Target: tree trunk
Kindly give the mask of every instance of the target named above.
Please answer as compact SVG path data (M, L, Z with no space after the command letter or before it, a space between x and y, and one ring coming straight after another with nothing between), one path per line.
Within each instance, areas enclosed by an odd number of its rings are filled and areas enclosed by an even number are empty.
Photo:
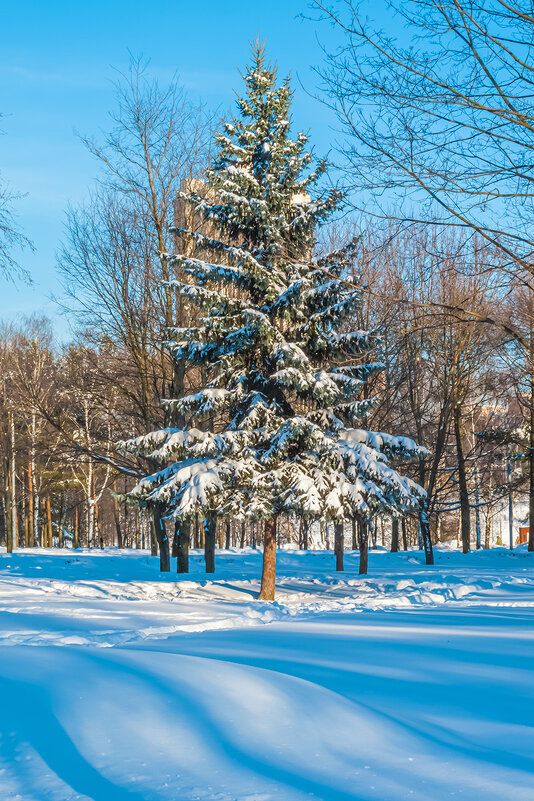
M263 545L263 562L259 600L275 600L276 564L276 518L274 517L265 522Z
M531 362L530 367L531 371L530 378L531 387L530 398L530 420L529 443L529 526L528 551L534 551L534 351L534 338L531 324L531 335L530 339L531 357Z
M124 545L122 536L122 532L120 522L120 514L119 503L117 497L113 497L113 502L114 518L117 540L117 545L118 549L123 549Z
M215 573L215 551L216 529L216 515L212 512L208 512L204 519L204 539L205 567L206 573Z
M4 513L6 533L6 547L7 553L12 553L13 549L12 523L11 504L10 480L9 475L9 463L6 459L6 467L4 475Z
M75 516L74 527L73 546L76 550L79 546L79 520L78 505L75 505Z
M367 520L364 518L359 518L358 523L358 540L360 556L359 563L359 574L367 574L368 570L368 533Z
M231 545L231 521L227 519L226 523L225 536L225 549L230 549Z
M161 517L161 511L156 505L152 511L152 515L155 534L159 548L160 560L160 572L170 572L170 563L169 544L165 525Z
M21 544L25 547L28 547L30 543L30 535L29 520L27 512L25 510L24 519L24 540Z
M191 531L191 521L187 519L181 519L178 525L177 550L177 573L189 573L189 554Z
M303 520L303 546L304 550L308 550L309 546L309 523L307 519Z
M156 533L156 529L154 520L154 516L152 513L150 516L150 523L151 545L151 555L155 557L158 553L158 546Z
M195 516L195 523L194 536L195 548L198 549L202 548L201 541L201 535L199 519L199 515L197 513Z
M399 522L398 518L393 518L391 526L391 552L395 553L399 551Z
M34 534L33 538L35 547L39 547L40 543L39 520L40 501L40 497L38 493L35 488L35 471L34 474L34 511L33 516L34 530Z
M28 465L28 528L27 545L30 546L36 547L37 544L34 539L34 510L33 487L32 459L30 458Z
M481 539L480 508L479 507L479 491L478 470L478 466L475 458L474 471L475 493L475 520L476 542L476 549L482 548Z
M490 546L491 526L491 519L489 505L487 508L485 522L485 535L484 548L489 550Z
M53 548L53 533L51 511L51 507L50 498L51 497L47 496L46 503L47 525L47 544L49 548Z
M425 563L428 565L433 565L434 561L431 534L428 513L428 502L426 499L423 503L419 516L419 530L425 554Z
M370 519L368 522L368 529L371 535L371 549L377 549L376 532L376 517L375 520Z
M334 525L335 548L336 562L336 571L343 571L344 569L343 561L344 555L344 525L342 521L336 521Z
M470 550L470 515L469 496L464 455L463 451L462 432L461 405L457 402L454 403L454 427L458 464L458 481L461 516L461 536L463 553L468 553Z
M357 537L357 522L355 517L353 517L351 523L352 521L352 549L353 551L357 550L358 546Z
M12 547L16 548L18 544L18 527L17 520L16 497L16 462L15 439L15 428L13 411L10 414L10 479L11 501L11 529Z
M58 526L58 545L60 548L64 547L64 524L66 513L66 502L65 495L62 495L59 509Z
M406 551L408 550L407 540L406 527L406 521L404 517L401 522L402 542L403 546L403 550Z
M507 458L507 465L508 491L508 517L509 539L509 548L513 550L514 544L514 538L513 534L514 530L514 504L512 486L512 470L510 456L508 453Z
M29 487L31 511L30 519L31 523L31 538L33 543L33 547L39 547L39 533L38 529L39 509L39 498L36 489L36 465L35 454L36 432L36 413L33 411L31 425L30 456L28 470L29 476L31 476L31 483L29 480Z
M137 508L135 511L135 546L136 550L140 550L140 526L139 511Z

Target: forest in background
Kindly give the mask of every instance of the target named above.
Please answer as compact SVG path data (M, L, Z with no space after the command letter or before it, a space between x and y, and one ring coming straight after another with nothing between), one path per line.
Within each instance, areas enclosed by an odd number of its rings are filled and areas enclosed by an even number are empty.
M524 34L533 21L498 2L478 7L460 4L455 12L440 3L404 4L400 11L412 27L434 25L426 54L377 47L379 34L359 27L354 5L342 3L343 18L324 6L321 12L342 29L346 44L343 55L332 55L322 73L326 101L334 104L348 136L335 176L355 197L337 221L321 230L316 253L326 252L357 236L358 248L348 281L362 287L364 303L351 327L380 333L379 345L365 357L384 364L384 370L370 380L364 391L380 401L369 411L368 428L413 438L429 450L428 457L407 469L428 492L432 540L461 539L465 547L489 544L494 521L510 493L527 504L533 498L532 389L534 382L533 292L528 213L532 197L528 172L531 115L525 91L531 80ZM65 294L57 300L72 320L76 334L70 346L57 346L48 320L32 318L2 330L0 539L8 545L156 547L149 514L123 498L147 468L143 460L117 453L116 442L170 424L161 399L198 391L204 381L200 370L177 370L165 345L167 328L188 322L188 311L167 283L178 277L169 256L185 245L168 230L186 210L176 200L178 191L200 180L211 157L211 133L217 122L175 82L162 88L139 61L132 63L130 73L119 82L108 136L102 141L86 139L98 177L89 202L67 212L66 235L58 258ZM261 539L260 524L221 519L218 524L219 546L255 545ZM280 520L279 543L305 546L301 530L290 520ZM418 543L418 520L412 515L401 526L407 544ZM390 521L375 521L376 541L391 545ZM515 35L515 51L493 33L495 24ZM194 528L194 544L202 547L203 527L199 519ZM320 531L325 548L331 535L326 524ZM441 208L439 215L427 201L438 196ZM446 46L448 62L438 61L439 48Z

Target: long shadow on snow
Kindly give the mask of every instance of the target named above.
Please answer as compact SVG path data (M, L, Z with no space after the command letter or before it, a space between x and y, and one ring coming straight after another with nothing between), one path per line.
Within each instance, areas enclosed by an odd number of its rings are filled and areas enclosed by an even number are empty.
M162 650L270 670L309 681L341 695L415 735L464 756L524 772L534 767L534 760L516 753L503 751L501 742L494 747L474 743L462 734L431 723L426 713L436 705L443 705L443 695L447 694L447 705L461 723L466 710L473 710L475 717L484 718L490 696L492 700L492 719L507 724L529 726L528 706L520 693L511 698L506 687L496 686L492 671L510 671L510 654L506 650L511 643L496 632L490 651L483 643L480 651L474 651L469 634L443 644L452 621L436 609L435 616L442 626L444 632L410 642L405 640L405 626L400 625L398 634L389 640L391 648L388 663L384 663L385 645L371 633L367 638L359 625L357 635L351 640L331 632L276 631L273 650L270 654L265 629L254 627L233 631L230 643L225 632L193 633L170 639L165 642L134 646L144 650ZM406 667L411 675L385 677L383 670L375 670L375 665L389 670L391 662ZM385 614L386 619L413 623L419 616L418 611ZM531 644L520 640L520 647L516 649L524 660L532 651ZM403 719L406 701L410 704L409 716L416 712L416 723ZM462 666L464 673L450 673L448 666L452 660L452 666ZM461 616L480 623L480 617L471 611ZM489 669L490 685L484 686L485 668ZM389 703L385 705L384 687L387 682ZM418 712L422 714L424 725L420 728L417 722ZM314 621L319 623L324 616L315 616ZM349 623L341 618L335 618L337 623ZM338 657L344 654L345 664ZM389 711L399 708L400 714ZM313 659L305 658L312 653Z
M233 762L245 768L255 775L259 775L284 787L307 793L323 801L362 801L362 796L330 787L322 782L309 779L302 775L288 769L284 769L249 753L229 741L227 731L214 718L200 696L191 691L186 692L183 684L170 684L161 682L161 676L139 671L123 661L114 662L115 653L106 654L106 658L102 658L93 652L86 654L93 661L108 668L113 668L123 674L129 674L138 681L146 682L149 689L157 686L169 699L169 715L173 709L187 717L188 728L196 730L209 748L219 752Z
M4 676L2 680L2 702L0 706L0 719L4 735L2 753L11 766L15 766L21 775L14 774L26 793L32 788L36 798L43 799L43 787L32 774L31 768L25 768L24 762L17 759L20 749L27 743L31 745L52 771L78 794L88 797L94 801L146 801L146 796L123 788L106 778L85 759L58 720L45 694L47 689L29 686L27 682L13 680ZM50 795L57 798L57 791L51 790Z

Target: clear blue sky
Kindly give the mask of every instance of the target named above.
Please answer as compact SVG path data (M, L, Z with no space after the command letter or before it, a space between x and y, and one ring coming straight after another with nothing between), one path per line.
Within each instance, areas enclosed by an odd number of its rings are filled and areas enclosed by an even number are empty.
M299 128L310 129L317 150L324 153L333 137L330 128L333 122L325 108L300 88L299 80L308 91L314 91L316 80L310 68L321 61L321 49L317 37L324 42L332 33L322 25L297 19L300 13L309 13L306 0L228 1L160 0L159 4L144 0L93 0L83 3L61 0L23 0L2 3L2 22L0 36L0 111L7 115L0 125L7 135L0 137L0 173L15 189L28 195L18 202L19 219L37 249L35 254L23 253L20 262L31 271L36 285L30 288L0 280L0 319L16 319L19 315L36 311L56 317L57 312L47 296L59 290L55 274L55 253L62 234L66 204L83 199L97 168L75 135L75 130L92 135L107 127L107 113L113 103L112 92L113 68L124 69L128 60L128 51L150 59L153 72L162 80L177 70L183 84L212 107L231 108L234 89L242 89L238 72L248 61L249 42L258 35L266 40L268 55L279 63L281 73L292 71L296 93L294 118ZM56 320L59 333L67 331L65 321Z

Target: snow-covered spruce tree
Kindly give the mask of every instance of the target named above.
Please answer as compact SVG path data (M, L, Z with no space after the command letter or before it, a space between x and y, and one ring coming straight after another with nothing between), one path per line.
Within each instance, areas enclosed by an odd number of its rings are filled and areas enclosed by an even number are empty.
M216 137L217 157L207 173L208 199L193 193L183 197L210 228L212 236L180 230L179 236L195 246L194 254L175 256L185 280L171 283L184 301L200 310L197 325L171 331L168 345L175 358L204 369L207 385L196 394L167 402L189 421L183 430L167 429L121 445L158 461L163 468L141 480L132 493L142 501L165 508L165 514L183 522L200 512L212 528L216 515L265 519L263 567L260 599L274 599L276 559L276 517L282 513L335 521L342 550L342 522L355 516L366 518L379 512L395 515L417 508L424 491L408 478L401 477L388 463L388 457L417 457L421 452L412 440L364 431L360 426L370 401L360 399L366 378L378 365L358 365L360 355L374 346L374 335L350 328L362 296L342 280L354 256L354 244L319 261L312 258L316 228L338 207L342 199L335 190L320 195L316 187L327 166L321 162L310 172L312 157L306 150L307 136L290 137L291 90L287 81L276 87L276 70L266 64L262 47L258 47L245 77L246 95L238 101L239 115Z

